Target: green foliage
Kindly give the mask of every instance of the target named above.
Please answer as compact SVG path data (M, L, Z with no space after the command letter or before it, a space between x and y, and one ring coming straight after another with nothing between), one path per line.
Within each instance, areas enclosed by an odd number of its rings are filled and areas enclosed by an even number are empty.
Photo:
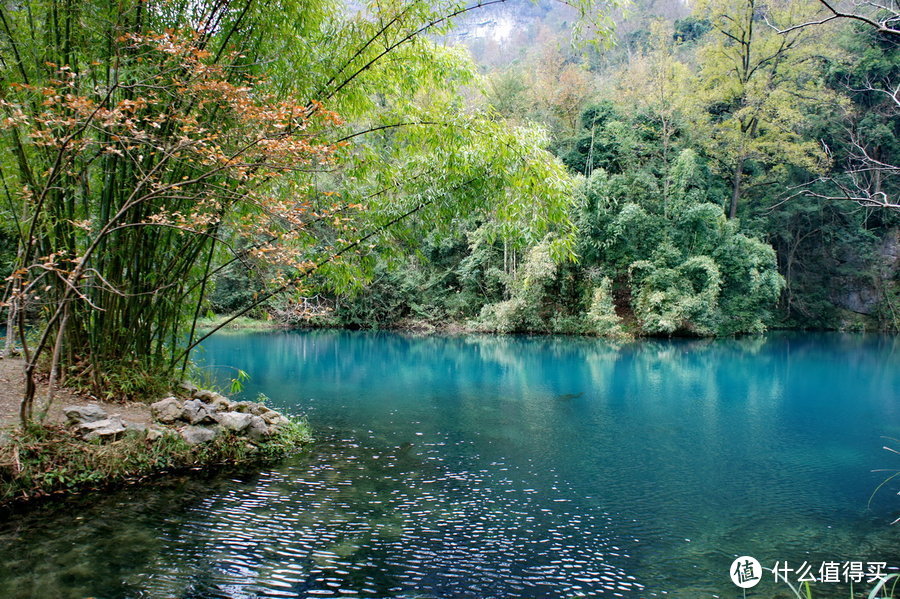
M509 276L498 262L502 257L504 244L511 246L512 242L497 239L499 229L495 223L480 225L477 219L471 217L456 221L455 230L447 234L431 230L415 249L407 249L410 255L394 259L384 255L375 267L371 278L359 291L341 296L330 319L330 323L353 328L387 328L397 326L404 320L436 324L464 321L477 315L484 303L497 301L503 297Z
M621 318L616 314L614 302L612 295L612 281L607 277L603 277L593 291L586 317L587 321L597 335L605 337L619 337L624 335Z
M6 6L0 43L5 135L0 140L5 200L27 227L14 228L21 253L8 297L23 308L43 306L42 329L28 373L43 353L53 353L51 369L78 367L76 374L89 373L88 385L119 381L100 372L121 357L140 362L140 370L165 378L183 366L197 341L196 319L209 308L237 313L280 308L270 299L281 292L301 296L312 287L334 293L347 293L369 279L386 254L420 237L422 231L451 233L454 219L473 214L507 229L500 234L532 245L553 229L564 245L573 231L567 215L575 180L545 148L549 138L541 127L499 121L490 109L468 101L469 92L483 87L476 68L461 49L436 43L425 35L446 33L455 14L475 9L452 2L381 3L350 15L333 2L281 2L274 20L270 8L247 0L175 4L159 1L69 3L58 16L55 7L36 0ZM39 281L49 273L47 292L37 293ZM193 31L203 21L217 26Z
M575 136L561 141L556 149L565 165L571 170L589 176L593 171L602 169L612 173L622 172L628 148L632 148L637 143L629 129L623 126L621 118L611 102L607 101L585 108L582 112L579 120L581 127Z
M383 263L375 267L371 275L372 280L361 290L351 295L344 296L340 302L333 317L336 324L352 328L371 328L375 329L389 327L412 312L412 306L418 303L418 290L425 284L421 272L413 264L395 265L389 266Z
M698 15L709 20L712 27L707 42L698 51L699 67L697 90L691 125L698 131L697 140L715 161L718 170L733 182L728 217L736 218L748 181L759 185L783 175L788 165L817 174L825 172L829 159L825 150L817 140L808 136L807 131L812 116L825 105L838 104L841 100L824 85L823 66L833 48L823 30L812 28L795 30L781 34L759 21L761 11L772 21L803 19L804 6L791 0L767 3L764 7L754 0L705 0L697 5Z
M674 24L674 29L673 40L680 42L694 42L702 38L711 28L710 22L706 19L689 16L685 18L676 20Z
M651 260L634 262L631 266L632 286L638 290L634 295L634 310L644 332L656 335L660 334L687 333L701 335L713 335L718 331L719 323L718 303L722 281L719 269L715 262L707 256L692 256L679 264L680 252L670 245L655 252Z
M228 314L251 308L249 315L259 317L264 311L264 305L252 310L260 290L264 288L264 280L257 271L241 261L235 261L217 273L212 280L212 289L209 295L209 306L215 313Z
M238 393L243 390L244 383L250 379L250 375L245 371L240 369L236 369L236 375L230 380L229 387L229 391L232 393Z
M558 275L558 259L553 256L553 239L546 239L528 250L526 257L511 286L511 298L497 303L484 306L475 326L481 330L507 333L516 332L577 332L582 327L553 313L552 304L554 299L552 291Z
M490 233L497 227L482 225L470 236L468 248L439 236L422 245L422 259L394 271L386 267L361 300L352 303L366 317L342 322L362 325L366 320L385 326L403 317L441 322L441 318L461 320L465 312L448 310L447 298L462 298L465 306L482 308L470 325L482 331L580 333L620 336L628 330L647 335L725 335L765 330L784 283L771 247L740 232L737 222L727 220L721 206L726 186L718 183L702 154L690 147L678 149L684 142L678 134L665 137L677 153L665 160L658 148L665 136L661 129L642 129L615 112L609 102L587 108L581 118L584 127L602 125L601 134L594 139L610 149L610 162L620 165L616 173L597 168L582 184L573 214L577 263L566 263L549 238L537 244L500 248ZM561 149L579 157L570 163L580 168L592 148L575 146ZM452 285L434 287L435 295L421 294L432 278L439 276ZM454 248L441 256L439 247ZM418 306L431 306L430 316Z
M85 362L79 362L69 367L70 379L70 386L83 394L92 394L104 400L142 401L149 397L163 397L171 391L172 380L169 375L153 368L148 368L146 364L136 359L123 358L116 360L110 360L90 365Z
M413 64L407 74L395 64L373 66L334 95L343 112L373 131L360 136L344 172L323 179L345 202L365 202L369 210L355 217L360 230L375 228L411 208L417 211L370 247L325 266L318 285L337 299L329 324L356 327L389 327L424 321L437 326L472 319L485 330L559 332L629 331L638 334L718 335L760 331L769 326L897 328L899 290L890 260L892 232L900 225L896 211L862 209L853 202L824 199L857 185L896 196L898 179L891 168L867 168L860 161L861 148L887 165L900 162L900 120L887 90L899 76L896 44L868 27L810 28L779 35L761 17L783 23L802 21L809 7L791 0L762 4L753 0L710 0L693 5L694 14L676 20L643 14L622 37L629 50L599 55L543 46L504 70L482 77L459 51L419 42L397 54ZM535 288L525 270L536 265L532 252L552 232L577 260L555 260L555 271ZM223 277L216 310L233 310L257 292L259 283L241 274L231 284ZM343 44L378 27L360 15ZM323 259L334 244L319 243L308 255ZM446 81L472 86L465 100ZM822 197L799 196L783 201L803 188ZM296 65L310 59L293 51ZM413 22L402 17L397 32ZM548 160L547 146L561 161ZM426 56L434 68L415 62ZM394 128L396 122L424 124ZM584 69L586 54L594 70Z
M582 204L577 221L579 229L578 246L584 268L597 268L630 288L631 308L642 334L661 335L683 334L700 335L731 334L764 330L783 285L772 248L740 233L737 224L726 219L721 206L709 202L714 191L709 170L701 156L690 147L680 151L664 174L668 182L668 196L659 197L664 191L651 183L641 184L649 169L660 167L650 157L645 164L633 163L628 171L612 175L603 170L596 171L585 183Z
M289 422L278 429L276 433L257 446L258 455L269 460L279 459L295 452L312 442L313 438L309 424L305 418L291 417ZM251 455L244 459L256 459L256 456Z

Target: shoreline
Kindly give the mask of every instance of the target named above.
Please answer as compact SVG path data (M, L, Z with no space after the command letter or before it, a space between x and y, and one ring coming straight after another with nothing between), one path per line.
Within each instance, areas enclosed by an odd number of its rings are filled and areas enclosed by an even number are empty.
M233 402L220 394L187 385L180 388L177 393L155 403L115 403L77 395L69 389L60 389L55 403L44 421L36 421L23 431L18 421L16 409L20 395L19 385L10 378L22 361L12 358L0 359L0 379L13 384L0 390L0 511L23 509L35 502L135 484L193 470L252 469L281 459L301 450L314 440L306 419L285 416L257 402Z
M106 491L117 491L131 486L148 485L161 482L169 478L183 475L200 474L212 476L232 473L237 474L258 471L260 467L274 463L298 452L308 445L311 441L294 451L277 457L261 457L241 461L233 460L218 462L188 463L143 473L138 473L98 484L86 484L60 490L55 490L27 496L18 496L0 501L0 517L26 512L51 502L87 497L91 494Z
M402 319L389 326L367 327L346 325L327 322L310 322L298 324L282 323L272 320L258 320L240 316L235 322L225 326L219 332L237 331L312 330L338 330L376 332L382 331L423 335L444 335L448 336L467 335L490 335L503 336L518 335L579 337L603 339L614 341L632 341L644 339L729 339L754 336L774 332L822 333L827 332L850 334L877 334L900 335L900 331L894 331L885 329L848 327L844 328L775 326L768 327L763 333L744 333L728 335L699 335L683 334L661 335L637 335L630 333L616 336L602 335L586 332L566 332L526 331L506 332L486 330L467 325L465 321L451 321L444 323L436 323L428 320ZM211 328L226 319L228 315L217 315L215 319L206 319L198 323L198 330Z

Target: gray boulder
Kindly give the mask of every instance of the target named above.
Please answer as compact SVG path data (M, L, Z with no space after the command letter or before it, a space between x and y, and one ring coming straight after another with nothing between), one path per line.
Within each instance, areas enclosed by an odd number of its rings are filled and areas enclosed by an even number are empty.
M199 400L211 407L213 411L226 411L232 409L233 403L226 397L213 391L207 390L198 390L193 396L194 398Z
M155 428L149 428L146 433L146 437L148 441L155 441L159 439L165 435L165 431Z
M107 418L107 412L95 404L90 404L85 406L68 406L63 409L70 425L78 425L84 423L96 422Z
M113 416L113 417L77 425L76 430L85 440L99 439L103 441L110 441L118 439L127 429L125 424L119 416Z
M233 402L224 396L218 395L209 403L215 411L221 411L223 412L232 410L233 406Z
M219 429L215 427L199 426L190 425L181 430L181 437L190 445L196 445L211 441L218 435Z
M232 407L233 410L242 413L252 413L251 409L254 404L252 402L244 401L238 402L233 402Z
M268 426L276 428L280 428L289 423L289 420L281 414L275 411L270 411L262 413L261 417Z
M233 402L233 409L240 412L254 414L252 415L261 416L266 413L272 412L272 410L260 403L248 401L243 401L239 402Z
M179 384L180 388L185 391L189 394L193 396L193 394L200 390L194 384L187 381L184 381Z
M252 415L250 417L250 423L246 431L246 435L252 440L257 441L261 441L271 434L272 432L260 416Z
M240 433L246 430L251 424L253 416L249 414L234 412L220 412L214 416L223 429Z
M184 406L181 401L174 397L169 397L154 403L150 405L151 413L156 420L165 423L173 423L182 417Z
M202 424L215 424L216 420L213 415L214 410L209 406L198 399L194 399L184 402L184 410L181 418L193 425Z
M194 399L198 399L206 403L210 403L218 398L222 398L224 397L220 394L211 390L203 389L198 389L191 394Z

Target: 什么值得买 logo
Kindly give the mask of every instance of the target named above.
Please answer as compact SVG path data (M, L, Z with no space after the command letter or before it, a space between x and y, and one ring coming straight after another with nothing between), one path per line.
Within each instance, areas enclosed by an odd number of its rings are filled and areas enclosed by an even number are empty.
M733 561L729 570L730 576L734 584L740 588L747 589L756 586L760 581L762 577L762 567L759 561L752 557L748 556L742 556L737 558Z

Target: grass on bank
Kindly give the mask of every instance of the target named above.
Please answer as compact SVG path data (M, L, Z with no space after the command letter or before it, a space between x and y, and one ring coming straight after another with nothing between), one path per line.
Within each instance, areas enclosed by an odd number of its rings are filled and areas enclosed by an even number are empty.
M252 465L272 461L294 452L313 440L306 420L293 419L265 441L254 444L232 433L225 433L210 442L194 446L188 445L174 429L155 440L149 440L145 431L127 431L122 438L114 442L102 444L98 441L82 441L66 428L56 425L34 425L25 430L11 430L8 442L0 446L0 505L46 496L111 486L140 480L165 473L199 467Z
M240 316L225 326L222 330L267 330L285 328L286 325L275 320L266 320L253 318L245 316ZM230 317L227 315L209 315L197 320L197 329L209 329L214 328L220 325Z

